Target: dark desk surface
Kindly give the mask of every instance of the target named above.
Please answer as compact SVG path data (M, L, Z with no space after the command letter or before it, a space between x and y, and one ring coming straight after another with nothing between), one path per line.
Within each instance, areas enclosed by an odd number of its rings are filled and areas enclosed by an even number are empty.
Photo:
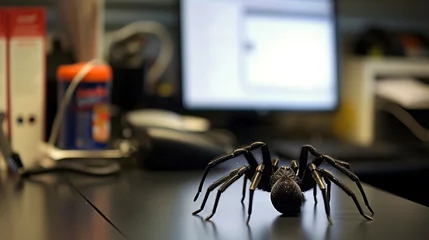
M0 176L0 239L16 240L27 239L37 240L82 239L125 239L119 232L88 204L75 188L66 182L60 177L47 175L38 177L36 181L25 181L20 183L17 179L5 178L3 171Z
M222 196L217 213L210 222L205 222L199 217L192 216L191 212L199 208L200 200L196 203L192 202L201 175L201 171L164 173L158 172L147 172L136 170L124 172L118 180L108 185L93 187L87 187L87 183L80 178L71 179L75 186L109 218L130 239L271 239L425 239L429 239L429 209L425 207L366 185L364 186L370 201L376 213L374 221L368 222L359 215L351 199L337 188L333 188L332 203L332 218L334 222L334 226L329 226L323 208L323 204L318 204L315 208L311 192L306 193L307 200L304 204L301 217L280 218L278 213L271 205L269 194L259 191L255 194L254 209L249 230L245 223L246 212L240 202L242 185L240 181L229 188ZM225 172L220 170L209 176L206 186ZM214 195L203 212L204 217L211 212ZM342 177L348 185L356 189L352 182Z
M307 200L304 204L300 217L281 217L271 205L268 193L258 191L255 195L253 216L249 228L245 225L246 212L240 203L242 181L237 182L222 195L218 210L212 221L205 222L200 217L192 216L191 212L199 208L201 198L196 204L192 201L202 171L178 172L149 172L141 170L126 170L118 176L101 179L84 177L76 175L50 176L43 176L48 183L42 184L27 181L19 188L12 179L4 180L0 190L0 239L157 239L184 239L188 240L205 239L429 239L429 209L425 207L374 188L364 185L370 201L376 213L374 221L366 221L358 213L351 199L337 188L333 188L332 201L332 218L335 224L329 227L321 202L315 208L311 192L306 193ZM219 169L208 177L205 187L216 178L226 173ZM214 195L203 212L204 217L210 213ZM356 189L351 182L340 176L352 189ZM106 218L105 220L97 211L101 212ZM60 179L68 179L70 183L65 182Z

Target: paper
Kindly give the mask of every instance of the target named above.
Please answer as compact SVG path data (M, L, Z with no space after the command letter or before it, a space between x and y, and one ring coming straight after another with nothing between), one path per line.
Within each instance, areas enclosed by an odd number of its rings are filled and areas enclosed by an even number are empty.
M376 95L384 98L398 104L403 107L407 109L429 109L429 85L423 83L417 80L413 79L387 79L385 80L381 80L376 83Z
M102 59L103 55L102 48L103 50L104 24L104 10L105 0L59 0L57 2L58 6L57 10L59 14L57 14L58 20L60 24L62 32L65 35L72 46L73 52L78 62L85 62L94 59Z

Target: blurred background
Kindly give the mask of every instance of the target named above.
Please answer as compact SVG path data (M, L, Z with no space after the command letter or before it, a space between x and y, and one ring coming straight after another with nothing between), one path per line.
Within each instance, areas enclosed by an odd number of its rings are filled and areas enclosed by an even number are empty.
M354 44L365 32L375 28L388 32L396 32L426 34L428 27L428 17L425 10L428 3L422 0L402 1L389 0L377 1L364 1L338 0L338 31L340 39L339 44L342 57L355 55ZM155 1L145 0L106 0L104 17L106 36L110 32L136 21L147 20L153 20L163 24L168 29L169 33L174 40L175 49L179 49L179 1L173 0L159 0ZM330 129L333 114L304 114L290 114L281 120L285 126L293 129L297 126L305 125L306 128L316 128L320 130ZM39 5L47 8L47 23L50 46L54 46L53 41L58 36L57 12L56 1L31 1L21 0L15 1L3 0L1 5L22 6L30 6ZM160 82L170 82L177 85L180 77L180 56L176 50L171 64L161 78ZM145 44L151 44L145 49L144 56L149 62L155 58L159 47L155 39L151 39ZM378 33L381 42L386 38L387 34ZM170 95L179 94L173 91ZM375 36L377 31L373 30ZM54 73L56 68L52 68Z
M29 0L0 0L0 6L43 6L46 10L46 78L47 83L46 134L48 137L58 107L57 84L57 70L60 65L103 58L113 70L111 97L112 139L123 137L123 117L128 116L129 123L149 128L155 123L172 120L176 116L189 115L199 117L192 122L189 132L210 132L210 136L227 132L228 140L218 139L233 142L231 147L261 140L270 144L276 154L288 159L297 158L301 145L309 143L325 153L350 162L363 181L417 202L429 206L428 187L424 184L429 172L428 149L429 133L426 129L429 125L429 14L429 2L425 0L341 0L283 1L121 0L88 1L98 6L77 7L81 1ZM157 117L150 123L134 123L133 113L140 113L142 118ZM161 152L171 148L171 141L156 150ZM161 162L160 157L153 153L150 161ZM94 14L88 8L97 12L93 26L90 18ZM145 109L155 109L159 112L140 112ZM404 183L409 187L399 188L395 186ZM283 15L290 20L282 22ZM239 39L242 46L234 45ZM148 139L140 138L140 144Z

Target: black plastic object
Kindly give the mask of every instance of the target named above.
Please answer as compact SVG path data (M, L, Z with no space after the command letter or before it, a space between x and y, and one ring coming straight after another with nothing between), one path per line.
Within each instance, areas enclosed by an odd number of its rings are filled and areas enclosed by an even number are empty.
M371 146L361 146L336 140L327 140L320 142L297 141L275 140L272 145L275 152L282 157L289 159L295 159L298 157L300 146L309 143L311 144L324 153L328 153L333 156L344 161L374 161L378 160L383 161L391 160L400 156L403 149L395 145L386 143L384 144L378 144Z
M144 106L146 97L144 83L146 79L146 68L144 64L136 68L128 68L116 65L112 65L113 77L111 94L113 95L111 100L112 104L118 107L123 112L127 112L133 110L138 109Z
M139 145L139 149L138 160L144 168L155 170L174 170L197 169L203 169L213 159L227 152L226 147L217 140L214 136L207 133L198 133L179 131L171 129L159 128L145 128L132 126L132 131L133 137Z
M390 32L380 28L374 27L368 29L359 35L354 45L354 52L355 54L367 56L368 55L372 55L374 51L384 56L404 56L404 52L400 43L395 35Z
M87 175L94 176L108 176L119 173L121 171L121 167L119 163L112 161L114 160L99 159L89 160L85 160L85 164L81 163L73 162L70 161L79 161L81 160L69 160L67 163L65 159L60 162L49 167L43 167L24 169L18 172L21 176L26 176L42 174L46 173L59 172L70 172ZM94 163L95 160L98 163Z

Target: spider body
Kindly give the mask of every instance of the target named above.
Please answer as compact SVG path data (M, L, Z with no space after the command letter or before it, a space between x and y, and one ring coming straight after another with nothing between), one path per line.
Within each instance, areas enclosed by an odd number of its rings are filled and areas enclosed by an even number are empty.
M296 173L289 167L281 167L270 177L271 187L271 193L270 195L271 201L275 209L279 212L286 215L291 215L298 214L301 209L301 204L304 200L303 197L299 179L296 177Z
M279 159L275 158L271 158L270 152L266 144L262 142L256 142L245 147L237 149L233 152L215 159L209 163L204 173L199 186L198 191L194 199L195 202L202 190L203 184L210 170L217 165L234 158L240 155L244 155L248 165L232 170L229 174L217 180L208 187L200 208L192 214L197 214L203 210L210 194L213 190L219 187L212 213L205 220L212 218L217 209L221 195L226 189L240 178L244 177L242 196L241 202L244 201L246 193L246 184L250 179L248 214L247 224L249 222L252 211L254 190L259 189L266 192L270 192L271 203L278 212L289 215L294 214L298 214L301 210L301 206L304 199L302 193L313 189L314 201L317 203L316 193L319 188L322 194L325 210L329 222L332 223L330 216L330 200L331 182L339 187L351 197L361 215L368 220L372 220L372 218L364 213L354 193L343 183L335 177L332 173L325 169L318 168L324 161L344 173L357 185L365 203L370 212L374 214L358 178L350 169L350 165L346 162L334 159L331 157L318 153L315 148L309 145L303 145L298 161L292 161L290 166L278 166ZM256 149L260 149L262 153L262 162L258 163L251 151ZM312 162L308 163L308 154L312 154L315 158Z

